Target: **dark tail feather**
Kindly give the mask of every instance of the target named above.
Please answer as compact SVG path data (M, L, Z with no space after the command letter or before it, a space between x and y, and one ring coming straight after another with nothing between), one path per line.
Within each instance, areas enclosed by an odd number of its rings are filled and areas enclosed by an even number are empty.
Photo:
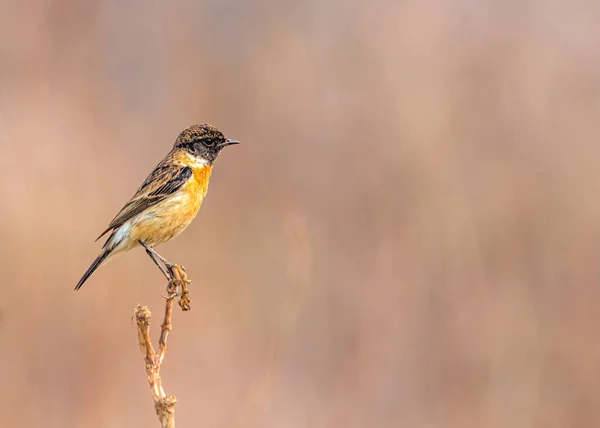
M107 250L103 250L102 252L95 260L85 273L76 286L74 290L78 291L87 280L95 271L109 255L111 251Z

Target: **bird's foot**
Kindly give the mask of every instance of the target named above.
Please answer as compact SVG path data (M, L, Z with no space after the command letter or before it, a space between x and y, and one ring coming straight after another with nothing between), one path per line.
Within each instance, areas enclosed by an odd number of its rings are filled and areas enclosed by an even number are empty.
M177 264L173 264L169 262L164 262L164 263L166 267L167 271L172 279L176 278L175 277L174 272L173 273L175 267L181 268L180 269L184 272L186 272L186 270L184 266Z
M179 293L175 290L168 290L168 295L166 296L162 296L163 298L167 300L171 300L179 296Z
M179 296L178 287L178 285L174 277L171 274L171 278L169 280L168 285L166 290L167 292L167 296L163 296L166 300L170 300L175 298L175 297Z

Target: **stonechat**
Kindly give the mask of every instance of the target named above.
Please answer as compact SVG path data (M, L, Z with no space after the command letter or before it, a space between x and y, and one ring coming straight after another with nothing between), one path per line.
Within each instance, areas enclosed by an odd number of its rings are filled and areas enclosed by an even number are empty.
M96 240L111 232L99 255L85 273L74 289L79 289L98 267L108 262L114 255L141 245L167 278L170 278L170 269L173 265L155 251L154 247L171 239L180 234L196 216L206 195L213 165L223 147L239 143L239 141L226 139L220 131L209 124L191 126L180 133L172 149L167 155L154 169L134 195L118 213L105 230ZM166 269L160 264L159 260L165 264Z

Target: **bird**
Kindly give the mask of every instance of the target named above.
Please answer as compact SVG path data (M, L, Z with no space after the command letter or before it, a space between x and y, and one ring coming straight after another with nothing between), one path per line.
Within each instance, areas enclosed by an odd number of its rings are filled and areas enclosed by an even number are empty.
M98 256L77 283L74 290L79 290L98 268L106 263L117 254L141 246L169 280L171 269L174 265L157 253L153 248L179 235L195 218L207 193L213 165L223 148L241 142L225 138L220 130L209 124L189 126L179 134L170 152L157 165L130 199L117 214L96 240L110 233ZM159 260L168 268L164 269Z

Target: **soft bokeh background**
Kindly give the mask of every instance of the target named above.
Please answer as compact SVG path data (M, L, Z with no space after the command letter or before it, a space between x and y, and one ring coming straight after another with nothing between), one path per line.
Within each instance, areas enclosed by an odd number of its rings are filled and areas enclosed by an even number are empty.
M185 265L192 280L193 311L176 313L163 373L166 391L178 397L177 420L182 427L600 427L600 286L600 47L600 3L591 1L499 0L249 1L0 1L0 13L0 414L6 427L122 427L157 426L131 316L136 303L148 304L155 314L155 336L165 282L141 250L116 257L75 294L71 289L101 248L93 240L171 146L178 133L189 124L210 122L244 144L225 151L217 162L208 198L198 218L184 234L159 249L168 258Z

